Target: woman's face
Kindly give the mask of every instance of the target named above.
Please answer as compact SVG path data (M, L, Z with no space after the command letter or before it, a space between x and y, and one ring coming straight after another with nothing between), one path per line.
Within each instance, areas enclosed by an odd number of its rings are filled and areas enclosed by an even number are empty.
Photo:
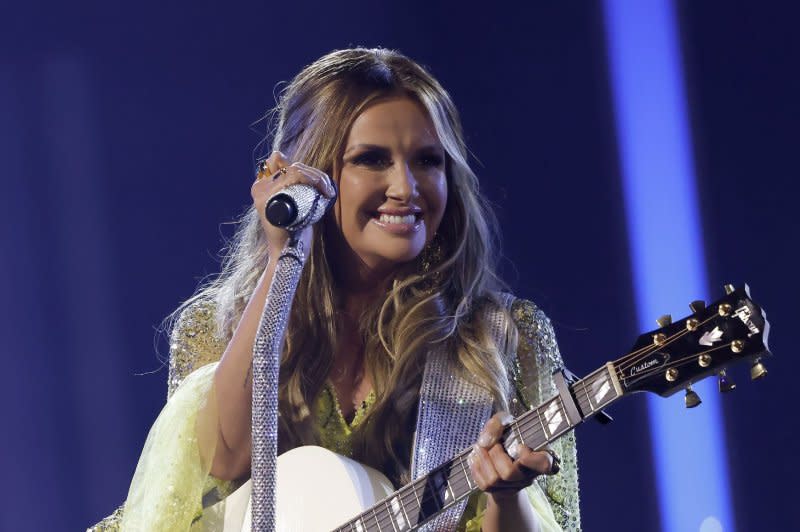
M339 195L335 211L335 218L349 252L371 271L383 273L416 258L438 228L443 216L447 200L447 188L445 168L445 153L427 113L420 104L406 97L396 97L378 101L360 114L352 125L346 142L339 179Z

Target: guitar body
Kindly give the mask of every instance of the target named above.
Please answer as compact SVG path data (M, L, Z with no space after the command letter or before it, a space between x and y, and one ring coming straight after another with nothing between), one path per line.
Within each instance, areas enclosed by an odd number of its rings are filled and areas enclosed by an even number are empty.
M341 525L392 493L394 489L389 480L376 470L323 448L314 446L305 446L293 449L278 457L277 483L277 515L276 530L280 532L310 532L329 531ZM251 500L252 482L248 481L226 499L224 532L251 532ZM315 483L308 479L319 479Z

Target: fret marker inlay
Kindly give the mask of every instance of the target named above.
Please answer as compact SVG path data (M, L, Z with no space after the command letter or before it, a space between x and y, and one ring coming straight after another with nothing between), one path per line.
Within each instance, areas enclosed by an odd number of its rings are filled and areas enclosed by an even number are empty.
M607 396L611 389L611 386L608 381L606 376L602 375L592 383L592 389L594 396L596 404L599 404Z
M560 408L557 401L552 401L545 411L544 413L548 426L548 430L551 435L557 432L559 428L562 424L564 419Z
M402 530L405 525L405 520L403 515L401 506L397 498L395 497L391 499L390 503L394 521L398 526Z

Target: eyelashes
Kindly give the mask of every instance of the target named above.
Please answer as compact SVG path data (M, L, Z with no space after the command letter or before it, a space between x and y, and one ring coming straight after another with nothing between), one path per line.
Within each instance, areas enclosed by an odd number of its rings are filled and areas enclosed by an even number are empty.
M351 158L349 162L356 165L376 169L387 169L393 165L393 161L390 154L376 150L368 150ZM421 153L415 159L414 164L424 168L439 168L444 166L444 159L439 153Z

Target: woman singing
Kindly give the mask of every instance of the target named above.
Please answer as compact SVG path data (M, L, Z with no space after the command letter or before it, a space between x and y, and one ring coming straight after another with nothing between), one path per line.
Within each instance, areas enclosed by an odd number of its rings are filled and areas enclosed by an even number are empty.
M321 446L379 470L398 488L457 453L456 442L476 443L469 458L469 470L479 491L435 525L441 530L578 530L580 526L575 448L571 433L540 452L519 445L510 456L499 441L504 426L516 415L556 394L550 374L561 362L550 321L533 303L506 294L495 272L495 221L479 191L477 178L470 168L458 114L446 90L418 64L392 50L359 48L332 52L305 68L287 87L279 101L271 155L259 161L251 192L253 200L226 252L222 273L177 309L171 333L169 399L149 435L124 505L93 530L224 530L225 499L250 477L253 344L277 262L290 234L265 219L266 200L292 184L305 183L335 202L321 221L296 235L307 254L288 320L280 363L278 453L308 445ZM425 390L435 390L442 398L434 417ZM485 408L465 396L485 398Z

